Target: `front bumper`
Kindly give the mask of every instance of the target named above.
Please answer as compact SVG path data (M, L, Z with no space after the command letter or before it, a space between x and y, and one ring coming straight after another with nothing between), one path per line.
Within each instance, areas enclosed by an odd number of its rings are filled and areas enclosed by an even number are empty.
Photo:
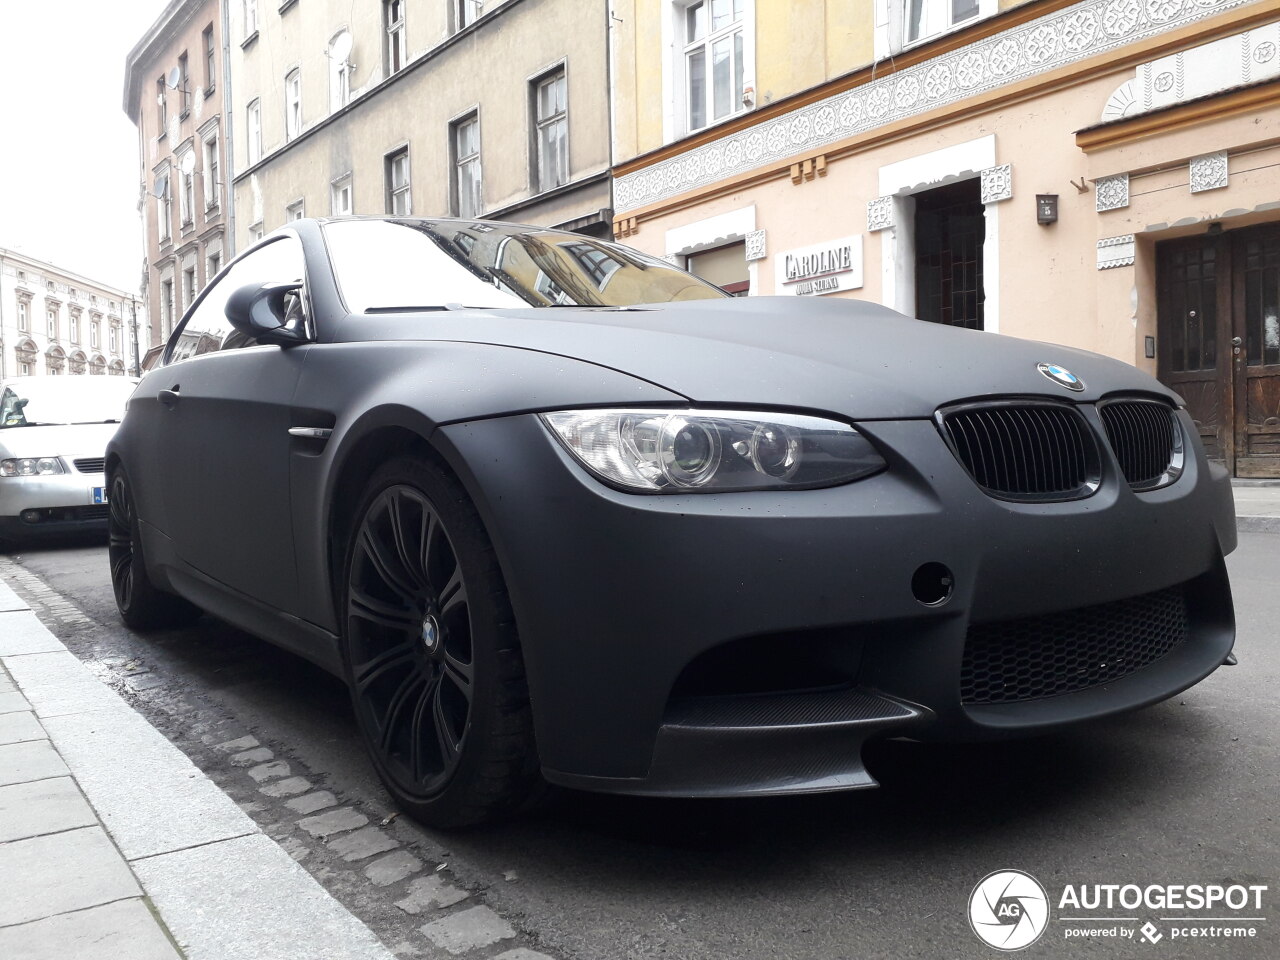
M27 540L81 530L105 530L107 514L105 497L95 497L97 491L105 491L105 479L102 473L70 472L51 476L0 478L0 538L14 541ZM37 518L29 520L23 518L24 511L36 511Z
M863 481L824 490L708 495L642 496L615 491L589 477L530 416L448 425L437 436L475 499L498 551L521 631L543 773L555 783L592 789L667 795L729 795L814 791L874 785L861 763L861 744L870 738L972 739L1038 732L1155 703L1197 682L1221 664L1234 643L1234 617L1223 558L1236 545L1229 477L1208 465L1197 446L1177 483L1160 490L1135 495L1108 461L1097 493L1085 500L1042 504L1003 502L982 494L927 420L860 423L890 463L888 471ZM1011 703L962 704L959 679L969 625L1028 618L1144 596L1174 586L1186 598L1186 641L1131 675L1060 695ZM944 564L955 576L948 601L928 607L913 594L912 577L925 564ZM1183 414L1185 435L1196 435Z

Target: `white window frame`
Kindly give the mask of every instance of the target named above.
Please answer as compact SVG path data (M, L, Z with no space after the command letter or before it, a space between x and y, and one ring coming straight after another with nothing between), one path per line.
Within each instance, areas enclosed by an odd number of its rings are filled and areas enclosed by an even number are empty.
M179 204L180 222L183 227L191 226L194 221L194 166L191 172L187 172L184 168L185 157L192 156L192 148L189 143L184 149L175 155L175 160L180 179L179 190Z
M91 320L90 331L91 349L98 349L100 334L100 320Z
M79 344L80 328L80 314L69 311L68 324L69 342L75 344Z
M540 193L568 184L570 177L567 69L562 63L531 81L532 115L532 127L534 143L534 188ZM542 101L541 92L547 86L557 82L563 86L563 104L561 109L545 117L540 116ZM554 174L550 179L547 175L551 165L548 161L549 144L544 140L547 132L557 127L563 128L562 148Z
M218 207L220 203L220 178L221 166L219 152L219 138L216 131L203 140L203 175L204 204L206 211Z
M478 108L463 114L451 121L449 128L450 144L450 156L452 163L452 196L454 215L463 219L479 218L484 209L483 196L482 140ZM474 153L462 154L459 145L459 136L463 127L472 123L476 126L476 148ZM475 172L474 180L475 188L468 204L463 203L462 177L463 169L474 164Z
M55 340L58 338L58 331L59 311L57 306L50 306L46 308L47 334L48 339Z
M905 50L934 40L941 36L973 25L999 12L999 0L977 0L978 13L959 22L952 23L952 0L921 0L925 25L916 39L908 40L911 0L874 0L874 13L873 56L877 61L897 54Z
M119 352L118 345L118 326L115 324L111 324L109 335L109 352L114 354Z
M285 213L285 223L300 219L305 218L305 200L301 198L287 205Z
M246 105L247 132L246 143L248 165L254 165L262 158L262 141L261 102L260 98L255 98Z
M670 54L663 59L664 119L664 142L670 142L686 135L716 126L742 114L754 107L756 16L756 0L743 0L740 20L729 26L708 34L694 44L686 43L686 10L701 0L663 0L667 5L666 16L662 17L663 47ZM710 83L708 87L708 117L704 126L691 128L689 113L687 55L694 47L701 45L709 51L711 43L723 36L730 35L736 30L741 30L743 42L742 60L743 90L742 102L731 103L730 113L716 120L711 114L714 97Z
M243 0L244 38L246 40L258 32L258 23L257 0Z
M403 69L407 64L406 0L383 0L384 52L384 64L388 77ZM398 12L398 18L392 19L393 12Z
M257 223L251 224L248 230L249 240L249 244L251 245L261 240L264 236L264 224L260 219Z
M289 142L297 138L301 133L303 128L302 117L302 95L300 67L294 67L286 75L284 80L285 130L285 141Z
M404 144L384 155L384 169L386 193L386 211L388 215L408 217L412 215L412 172L409 146ZM397 162L403 158L404 180L400 182L394 179Z
M332 52L336 43L344 36L350 37L350 32L344 28L337 33L330 41L326 53L329 69L330 113L343 109L351 100L351 77L353 70L349 55L341 60L336 59Z
M352 173L348 172L331 181L331 216L349 216L353 214L354 208L353 181Z
M162 193L156 197L157 231L158 237L161 244L168 242L172 235L172 179L170 173L170 168L166 167L156 174L156 179L164 181L164 187Z
M181 292L182 300L181 306L183 314L189 308L198 293L197 286L197 267L193 264L183 268L182 277L182 288ZM113 345L112 352L116 351Z
M455 25L455 32L460 31L471 25L483 15L483 0L452 0Z
M24 332L28 331L29 321L29 301L19 298L17 308L18 311L17 316L18 330Z
M206 278L205 287L209 284L220 271L222 266L222 253L220 249L207 252L206 260Z

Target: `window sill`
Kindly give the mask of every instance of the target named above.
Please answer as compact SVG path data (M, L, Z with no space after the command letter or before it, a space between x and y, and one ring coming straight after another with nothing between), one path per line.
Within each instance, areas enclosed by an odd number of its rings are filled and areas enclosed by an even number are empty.
M191 112L187 109L185 109L179 113L179 121L183 122L187 120Z
M253 32L248 35L241 41L240 45L242 49L247 51L258 39L259 35L259 31L255 29Z
M216 85L210 85L204 89L204 93L203 94L205 99L209 98L215 93L216 89Z
M278 12L281 16L297 4L298 0L283 0L278 8Z

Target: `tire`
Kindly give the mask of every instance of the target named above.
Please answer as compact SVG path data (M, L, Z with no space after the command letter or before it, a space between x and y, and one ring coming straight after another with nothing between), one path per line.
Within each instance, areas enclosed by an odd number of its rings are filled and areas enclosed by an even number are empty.
M494 551L479 517L461 485L436 463L404 456L378 467L362 494L348 537L339 597L343 664L359 729L379 776L402 810L432 827L461 827L501 817L526 805L542 788L524 666L512 610Z
M131 630L146 631L177 627L190 623L200 615L200 610L184 599L155 587L148 576L130 484L123 468L116 466L108 478L109 501L108 522L108 552L112 585L121 619Z

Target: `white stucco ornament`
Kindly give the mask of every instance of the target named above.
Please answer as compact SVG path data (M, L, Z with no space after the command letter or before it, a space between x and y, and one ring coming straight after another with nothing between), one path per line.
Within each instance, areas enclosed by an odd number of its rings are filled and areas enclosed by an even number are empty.
M1130 205L1130 178L1128 172L1101 178L1095 181L1095 191L1096 211L1101 212L1125 208Z
M1228 186L1228 156L1226 150L1193 157L1190 162L1190 192L1195 193L1224 188Z
M985 169L980 172L981 200L983 204L988 204L1007 200L1012 198L1012 164L1004 164Z
M882 196L868 202L867 207L867 232L874 232L890 228L894 226L893 196Z

